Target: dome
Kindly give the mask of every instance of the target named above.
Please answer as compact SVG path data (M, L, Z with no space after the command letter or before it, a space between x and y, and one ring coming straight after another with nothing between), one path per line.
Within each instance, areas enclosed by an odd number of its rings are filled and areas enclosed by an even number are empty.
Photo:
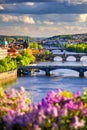
M5 40L3 40L1 44L4 46L7 46L8 44L9 43Z

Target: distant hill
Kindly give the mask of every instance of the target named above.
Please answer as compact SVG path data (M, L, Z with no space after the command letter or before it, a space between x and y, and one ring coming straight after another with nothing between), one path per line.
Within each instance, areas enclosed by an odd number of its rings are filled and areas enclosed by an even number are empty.
M83 33L85 34L74 34L62 35L58 35L46 38L43 37L39 38L41 37L37 37L23 36L10 36L4 35L0 35L0 39L2 39L7 38L5 39L11 38L15 39L15 40L19 38L20 39L28 40L30 42L39 41L48 40L52 40L65 39L69 40L76 39L81 39L85 41L86 40L87 42L87 33Z
M65 39L71 40L72 39L84 39L82 40L87 39L87 33L83 34L74 34L62 35L58 35L46 38L42 39L45 40L52 40Z
M0 35L0 39L5 39L3 38L10 39L11 38L17 40L17 39L21 39L28 40L30 42L39 41L37 40L42 40L44 38L38 38L27 36L10 36L4 35Z

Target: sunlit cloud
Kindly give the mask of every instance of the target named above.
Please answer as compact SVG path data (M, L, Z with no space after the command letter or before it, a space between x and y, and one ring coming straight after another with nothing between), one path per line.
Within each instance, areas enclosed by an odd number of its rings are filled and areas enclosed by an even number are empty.
M33 2L28 2L24 3L25 5L34 6L36 4Z
M64 3L65 2L71 4L82 4L87 2L87 0L55 0L53 1Z
M87 14L80 14L79 17L79 22L87 22Z
M18 20L17 16L5 15L0 15L0 19L4 22L9 22L14 21L18 21Z
M25 15L24 17L24 15L22 16L8 15L0 15L1 20L4 22L21 22L29 24L35 24L35 22L33 18Z
M58 27L54 26L34 26L36 25L29 26L25 26L27 25L23 26L18 25L20 26L8 26L0 27L0 35L17 35L24 36L22 35L26 36L39 37L47 37L55 35L68 34L74 34L78 33L82 32L80 33L85 33L87 32L87 28L85 27L76 26L72 25L73 26L63 25L62 23L62 26L56 26Z
M1 4L0 6L0 10L4 10L4 8Z
M44 21L43 23L47 25L53 25L55 23L48 21Z
M0 13L10 13L21 14L19 13L24 14L37 14L35 15L40 14L78 14L87 13L87 2L80 0L76 1L78 0L59 0L57 1L58 0L51 2L45 2L47 1L42 2L38 1L38 2L33 1L35 2L28 2L24 1L26 2L23 1L22 3L18 3L14 2L16 3L7 4L3 4L5 8L4 10L0 10Z
M0 34L7 35L26 35L36 37L48 37L50 36L64 34L87 33L87 0L0 0ZM1 4L2 3L4 4Z
M19 21L29 24L35 24L35 22L33 18L28 16L19 16Z
M17 3L30 2L61 2L64 3L62 2L75 3L82 3L87 2L87 0L0 0L0 3Z

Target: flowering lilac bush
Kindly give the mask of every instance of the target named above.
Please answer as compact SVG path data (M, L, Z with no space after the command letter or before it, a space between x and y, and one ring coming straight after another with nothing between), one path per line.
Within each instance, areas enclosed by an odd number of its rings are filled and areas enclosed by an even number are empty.
M48 94L43 100L36 105L32 104L28 104L28 107L26 107L25 102L22 107L19 104L18 107L16 108L22 108L21 111L20 113L20 109L13 109L11 106L11 108L6 114L2 116L2 121L3 119L2 126L4 123L4 127L0 130L87 130L87 94L87 90L84 91L83 95L80 94L80 92L78 92L74 94L70 92L66 91L62 91L59 89L56 91L58 92L50 91ZM24 99L21 100L25 100L25 97ZM20 104L20 103L19 102L17 103ZM9 96L8 97L9 99Z
M27 95L25 90L22 86L19 91L18 91L13 88L8 92L3 90L4 89L0 88L0 130L2 130L4 123L2 117L8 114L9 112L11 115L10 118L10 120L8 120L10 123L11 117L12 116L15 116L11 114L14 114L12 113L14 112L19 113L19 115L21 115L28 111L29 111L29 107L30 101L27 97ZM13 117L11 118L13 119Z

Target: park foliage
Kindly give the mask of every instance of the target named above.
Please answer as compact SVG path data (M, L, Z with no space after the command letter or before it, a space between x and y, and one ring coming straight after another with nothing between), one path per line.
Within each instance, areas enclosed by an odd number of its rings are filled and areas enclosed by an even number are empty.
M87 53L87 44L82 43L74 44L67 43L65 46L66 50L72 52L85 53Z
M32 54L31 52L30 54L30 50L28 53L28 49L26 49L22 51L16 58L17 65L21 66L19 65L23 66L21 65L25 66L30 64L31 62L35 62L35 58Z
M0 60L0 73L3 72L12 71L10 70L15 70L17 67L16 61L9 56L8 56L5 58Z
M30 50L28 53L28 49L27 51L26 49L22 51L16 58L14 57L8 56L5 58L0 60L0 73L10 71L17 69L18 66L21 65L25 66L31 63L31 62L35 62L35 58L32 54L31 52L30 54Z

